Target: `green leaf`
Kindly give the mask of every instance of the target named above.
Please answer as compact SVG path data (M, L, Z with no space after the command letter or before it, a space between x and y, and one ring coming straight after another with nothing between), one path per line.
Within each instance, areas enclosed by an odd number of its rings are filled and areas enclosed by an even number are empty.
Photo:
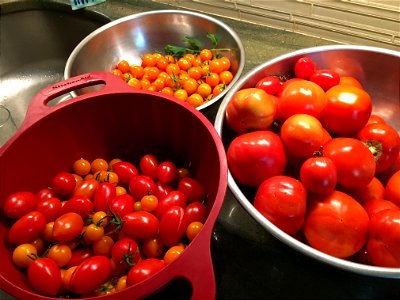
M196 50L200 49L200 41L194 38L186 37L182 39L182 41L190 45L191 49L195 49Z
M207 36L211 41L213 45L213 46L217 46L218 45L218 41L216 36L214 34L208 33Z

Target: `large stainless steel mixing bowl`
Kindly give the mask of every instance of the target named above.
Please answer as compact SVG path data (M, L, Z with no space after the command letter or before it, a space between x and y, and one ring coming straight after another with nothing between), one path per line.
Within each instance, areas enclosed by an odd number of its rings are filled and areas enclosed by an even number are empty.
M239 78L244 67L245 59L244 47L238 35L226 24L212 17L199 13L181 10L156 10L135 14L115 20L101 27L90 34L78 44L71 54L66 64L64 75L65 79L78 75L95 71L111 71L122 58L131 63L141 64L141 56L147 53L153 53L157 51L163 53L165 44L188 46L181 40L186 37L191 37L199 40L201 48L214 48L211 41L207 36L208 32L217 36L218 43L217 48L229 48L233 50L222 53L231 59L231 66L234 77L231 84L227 86L224 92L197 108L206 115L214 106L214 116L218 107L212 105L217 102L228 92L230 88ZM75 90L73 96L79 93Z
M336 45L332 46L323 46L308 48L282 55L268 61L248 72L231 88L220 105L214 124L218 132L224 141L226 148L230 143L225 122L225 113L228 102L237 91L244 88L254 87L257 81L266 75L277 74L293 75L293 67L296 60L303 56L307 56L314 60L320 68L332 68L342 75L353 76L359 79L373 100L373 112L383 117L400 132L400 52L380 48L364 46ZM271 234L284 243L300 252L324 263L356 273L380 277L400 278L400 268L388 268L371 266L336 258L321 252L303 243L279 229L254 208L247 192L242 190L229 172L228 179L228 185L234 196L249 214Z

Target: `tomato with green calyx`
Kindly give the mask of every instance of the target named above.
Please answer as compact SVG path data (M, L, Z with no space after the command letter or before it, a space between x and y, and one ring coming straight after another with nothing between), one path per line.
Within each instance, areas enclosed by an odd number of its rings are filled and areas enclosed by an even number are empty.
M275 102L270 95L263 90L258 88L247 88L238 91L235 93L228 103L226 109L226 121L228 126L234 131L239 134L257 130L264 130L270 128L270 127L274 120L276 111L276 106Z

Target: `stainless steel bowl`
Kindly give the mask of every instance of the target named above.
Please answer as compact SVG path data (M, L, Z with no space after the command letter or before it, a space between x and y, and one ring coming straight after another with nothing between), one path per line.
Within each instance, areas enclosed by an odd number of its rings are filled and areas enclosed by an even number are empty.
M226 133L225 113L228 102L237 91L244 88L254 87L257 81L266 75L277 74L293 75L293 67L296 60L302 56L307 56L314 60L320 68L332 68L343 76L353 76L359 79L373 100L373 112L385 118L396 130L400 131L400 52L386 49L365 46L331 45L303 49L279 56L264 63L245 74L227 93L218 110L214 125L227 147L230 141ZM400 268L390 268L370 266L334 257L321 252L303 243L279 229L254 208L245 191L241 190L229 171L228 178L228 185L234 196L249 214L271 234L284 243L302 253L322 262L344 270L366 275L391 278L400 278Z
M88 72L99 71L111 71L122 58L131 63L141 63L141 58L145 53L163 52L165 45L170 44L188 46L181 41L186 37L192 37L199 40L201 48L213 48L211 40L206 37L207 33L213 33L218 39L218 48L229 48L233 51L224 52L232 61L232 70L234 77L231 84L222 93L206 103L198 107L203 113L226 94L230 88L239 78L244 67L245 59L244 47L239 37L229 26L214 18L204 14L181 10L157 10L135 14L115 20L99 28L82 40L71 53L67 61L64 74L65 79ZM76 91L71 95L76 96Z

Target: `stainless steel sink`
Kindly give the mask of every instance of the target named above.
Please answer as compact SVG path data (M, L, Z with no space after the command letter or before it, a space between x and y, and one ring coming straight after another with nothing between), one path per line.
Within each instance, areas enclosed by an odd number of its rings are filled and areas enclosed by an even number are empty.
M22 124L29 104L33 97L42 89L56 82L63 80L63 73L68 56L80 41L90 33L99 27L111 21L108 17L97 12L86 10L79 10L73 11L69 5L60 3L45 1L24 1L0 1L0 105L4 105L9 108L18 128Z

